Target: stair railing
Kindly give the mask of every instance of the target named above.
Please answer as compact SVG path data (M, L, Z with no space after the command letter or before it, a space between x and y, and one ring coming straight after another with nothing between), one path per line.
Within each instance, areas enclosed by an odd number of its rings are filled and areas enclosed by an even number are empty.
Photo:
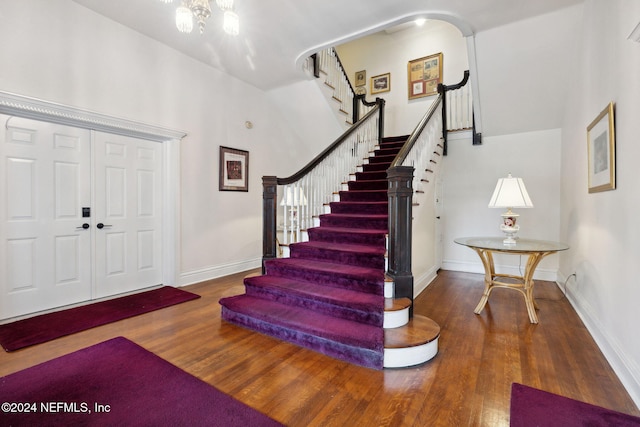
M313 218L324 213L324 206L332 201L334 193L339 191L343 183L348 181L349 177L382 139L384 132L384 99L376 99L376 106L321 153L298 172L286 178L263 176L263 272L264 270L264 261L278 257L278 242L283 246L304 240L305 230L313 225Z
M443 127L446 131L444 134L444 155L447 155L447 136L448 132L471 129L473 134L472 141L473 145L481 145L481 134L476 132L475 119L473 109L472 91L469 83L469 70L465 70L463 78L459 83L452 85L446 85L440 84L438 87L438 92L444 94L443 101L443 109L445 113L442 117Z
M395 298L408 298L413 302L414 292L414 285L412 269L412 212L414 189L430 178L426 177L431 174L443 153L443 100L444 96L441 92L438 97L432 104L391 164L387 172L388 181L389 221L388 254L388 269L387 274L393 279L395 286Z
M321 74L325 74L325 84L333 90L332 98L340 104L339 110L349 118L351 123L355 123L375 106L375 102L367 102L365 98L366 94L359 94L354 89L338 55L334 48L327 48L310 57L307 69L313 70L313 73L316 78L320 78Z

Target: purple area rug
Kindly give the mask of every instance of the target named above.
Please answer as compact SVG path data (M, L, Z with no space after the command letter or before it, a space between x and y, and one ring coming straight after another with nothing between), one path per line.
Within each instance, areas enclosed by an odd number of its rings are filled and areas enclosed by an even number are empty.
M41 315L3 325L0 325L0 344L7 351L12 351L53 340L68 335L117 321L195 299L201 297L198 295L169 286L140 293L60 311Z
M623 427L640 426L640 418L582 402L519 384L514 382L511 393L510 427L581 427L585 426L596 427L608 427L612 426Z
M195 377L123 337L118 337L4 377L0 378L0 399L2 403L1 424L15 426L109 425L168 426L280 426L277 422Z

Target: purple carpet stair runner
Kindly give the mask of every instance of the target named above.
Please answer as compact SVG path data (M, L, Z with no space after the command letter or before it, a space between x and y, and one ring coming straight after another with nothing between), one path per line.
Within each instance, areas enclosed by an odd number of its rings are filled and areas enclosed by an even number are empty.
M330 203L331 214L320 215L320 226L308 229L309 241L290 245L290 257L270 260L265 263L265 275L245 278L246 294L221 299L222 318L229 322L252 329L351 363L377 369L383 369L384 339L383 321L384 315L385 239L388 231L388 207L386 171L407 137L386 138L380 147L363 167L363 172L356 172L356 180L348 183L348 191L340 191L340 201Z

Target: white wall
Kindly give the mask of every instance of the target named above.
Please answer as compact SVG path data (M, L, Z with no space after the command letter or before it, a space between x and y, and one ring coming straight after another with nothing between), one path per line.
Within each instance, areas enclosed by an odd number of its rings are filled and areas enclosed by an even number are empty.
M443 84L456 84L462 80L464 71L469 69L466 42L457 28L443 21L428 20L423 27L415 27L389 34L381 32L335 47L353 85L355 80L355 72L365 70L367 79L367 99L372 100L379 96L387 101L385 112L385 136L407 135L411 133L436 97L426 97L408 101L408 87L407 66L409 61L441 52L443 53ZM387 73L391 73L391 91L370 95L370 77Z
M640 335L637 330L640 319L640 284L638 280L638 260L640 256L640 224L637 218L640 207L640 194L638 190L640 147L638 143L640 132L640 44L626 39L640 20L640 3L634 0L587 0L585 4L584 27L580 34L583 41L579 56L579 67L582 72L575 75L568 100L563 130L561 208L561 238L571 245L571 249L561 256L560 267L564 276L577 275L568 282L567 295L636 403L640 406ZM591 194L587 192L587 161L586 128L611 100L615 103L616 160L617 190Z
M444 183L442 225L443 229L443 269L484 273L478 255L472 249L453 243L455 237L502 236L500 228L502 209L488 209L488 204L498 179L510 173L515 177L521 177L534 204L534 208L515 210L519 215L520 237L548 240L558 240L560 235L560 172L561 130L542 131L484 138L482 145L473 146L468 138L456 139L454 133L448 144L448 156L444 157L442 177ZM559 263L559 255L552 255L542 260L536 272L536 278L555 281ZM526 259L521 260L519 256L500 255L495 257L496 269L508 274L518 274L519 266L526 264Z
M181 263L178 267L181 284L198 281L258 266L262 255L261 176L290 174L319 151L313 144L318 142L299 138L267 94L230 76L206 66L127 28L102 17L68 0L33 0L18 2L2 0L0 10L0 39L4 41L0 50L0 90L6 91L132 120L188 132L180 146L181 162L181 239L179 251ZM250 151L249 192L218 192L218 155L219 145ZM244 126L246 120L253 121L253 130Z

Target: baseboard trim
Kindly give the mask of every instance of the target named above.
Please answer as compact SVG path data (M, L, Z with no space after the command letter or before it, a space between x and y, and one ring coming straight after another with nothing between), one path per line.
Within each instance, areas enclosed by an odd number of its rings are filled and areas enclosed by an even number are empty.
M591 335L636 405L640 408L640 368L633 358L628 357L621 349L619 343L606 333L605 328L595 315L593 310L588 302L578 294L572 292L570 288L563 288L563 286L559 286ZM567 283L567 278L560 274L561 278L560 283Z
M437 268L433 267L418 277L414 279L414 299L428 287L433 281L437 276Z
M185 272L181 273L179 279L179 286L185 286L234 274L261 267L261 258L256 259L253 259L209 267L202 269Z

